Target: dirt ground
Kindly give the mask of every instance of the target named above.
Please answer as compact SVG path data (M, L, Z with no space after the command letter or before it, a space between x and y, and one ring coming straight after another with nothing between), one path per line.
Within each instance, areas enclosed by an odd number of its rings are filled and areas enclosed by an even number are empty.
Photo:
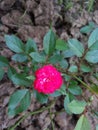
M96 2L94 6L93 11L88 13L87 10L87 6L85 0L82 2L78 0L73 0L72 2L72 6L68 9L66 10L63 4L59 5L57 1L59 0L0 0L0 55L6 56L9 60L13 53L6 47L4 39L4 34L14 34L18 36L25 42L29 37L33 38L35 40L39 47L42 47L42 41L43 37L48 30L52 21L53 30L59 35L60 38L66 40L71 37L77 38L77 39L85 41L86 37L79 32L80 28L85 25L90 21L92 21L98 24L98 2ZM13 118L7 116L7 108L10 95L17 89L14 85L10 82L5 73L5 75L2 81L0 81L0 130L6 130L18 120L22 115L17 116ZM32 116L30 116L21 123L16 129L17 130L52 130L51 122L48 111L45 111L40 114ZM67 115L66 112L62 112L52 116L55 127L55 130L73 130L76 123L78 119L78 116L72 115ZM56 102L55 106L52 108L54 112L58 112L63 109L63 98L61 95ZM32 99L32 101L31 106L30 106L28 111L33 111L41 107L41 103L40 105L35 99ZM92 130L94 130L94 123L95 123L92 118L91 123L93 124L92 126Z

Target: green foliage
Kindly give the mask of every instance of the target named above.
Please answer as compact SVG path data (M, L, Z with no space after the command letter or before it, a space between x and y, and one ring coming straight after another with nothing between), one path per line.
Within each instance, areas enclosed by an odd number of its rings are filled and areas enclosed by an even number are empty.
M9 67L8 70L7 74L9 79L11 79L12 76L17 73L15 69L13 67Z
M40 54L37 52L34 52L30 53L30 55L33 59L34 61L39 62L41 63L46 61L46 57L45 56Z
M98 50L98 41L97 41L88 49L93 50Z
M84 64L81 64L80 68L82 72L91 72L92 70L92 68L91 67Z
M3 77L5 72L4 71L1 67L0 70L0 79L1 81Z
M25 46L25 52L28 54L32 52L36 52L37 50L37 46L34 40L30 38L29 38Z
M98 28L96 28L90 35L89 39L88 40L88 48L89 48L95 44L98 40Z
M90 34L88 38L87 48L86 49L83 45L79 40L72 38L67 41L65 41L57 37L55 33L54 33L52 29L49 30L44 37L43 42L43 47L42 51L38 51L37 45L33 39L29 38L25 45L17 36L13 35L5 35L5 41L8 48L14 52L14 55L10 58L14 61L9 64L9 62L7 58L3 56L0 56L0 79L1 81L5 73L8 77L13 83L14 84L20 86L20 89L23 88L22 90L18 90L12 94L9 101L8 108L8 114L11 116L15 116L26 110L29 106L31 101L31 94L32 92L32 97L37 99L39 102L43 104L48 103L48 98L51 97L50 99L54 98L58 99L58 96L62 96L64 100L64 108L67 114L78 114L85 113L85 110L89 111L88 110L90 109L87 109L87 105L93 101L88 99L85 103L85 98L83 98L83 93L86 89L90 91L95 97L97 97L98 91L98 85L97 83L92 81L88 81L89 77L91 76L95 78L97 81L98 77L98 69L97 65L98 61L98 28L95 29L96 25L92 22L88 22L90 23L84 27L79 31L82 33L88 34L84 36L88 36ZM45 94L36 92L33 87L35 79L35 71L41 67L48 64L51 64L59 70L57 71L61 72L61 74L63 78L63 84L60 89L51 94ZM90 125L88 119L84 116L86 115L82 115L78 121L76 126L74 130L90 130ZM85 79L85 75L88 75L87 79ZM87 83L91 83L91 87ZM50 111L50 107L46 109L48 110L49 109ZM98 112L94 111L94 114ZM83 88L84 86L85 88L84 90Z
M22 89L24 90L17 90L10 98L8 108L8 114L11 116L13 116L22 112L25 110L27 110L28 106L29 107L31 100L30 92L26 89Z
M81 115L81 117L80 117L74 130L91 130L91 126L90 123L85 115Z
M91 33L91 30L92 32L95 27L95 24L93 22L89 22L89 24L81 28L80 31L82 33L87 34Z
M74 95L81 95L82 93L82 91L81 86L80 88L77 84L77 82L73 81L71 81L69 87L68 88L69 92L73 94Z
M49 58L49 62L53 64L55 64L61 62L63 60L63 56L59 54L55 54L53 55Z
M72 65L69 67L69 71L74 73L77 72L78 72L78 67L76 65Z
M66 89L66 85L64 83L58 91L63 95L67 95Z
M29 58L24 54L16 54L12 56L12 60L14 60L16 62L24 62Z
M64 59L59 62L59 63L61 67L61 68L66 69L68 68L68 64L67 60Z
M52 97L56 97L61 96L61 93L59 91L55 91L54 93L48 95Z
M8 67L9 63L7 59L3 56L0 56L0 67Z
M91 50L93 51L88 51L85 57L86 60L91 63L98 63L98 50Z
M66 86L63 84L60 89L51 94L49 94L49 96L56 97L60 96L61 95L66 95L67 94L66 91Z
M51 30L49 30L47 34L44 36L43 45L45 53L49 55L53 54L53 53L55 49L56 41L56 37L55 33Z
M75 114L81 114L85 109L86 103L87 102L83 101L74 100L68 104L68 107L71 112Z
M24 52L24 45L20 39L14 35L5 35L5 39L7 47L13 51L17 53L21 53Z
M83 44L76 39L69 39L68 42L69 47L73 52L73 53L79 57L83 57L82 56L84 52L84 49Z
M69 110L68 105L71 104L69 103L75 99L75 98L72 94L68 93L67 94L64 100L64 107L65 111L69 114L71 114L73 113Z
M22 86L30 86L32 83L32 81L27 79L25 74L15 74L11 76L11 79L14 84Z
M67 44L64 40L58 39L57 38L56 45L56 49L59 50L64 51L62 50L67 50L68 49L68 45Z
M38 92L34 90L34 96L36 97L37 101L38 101L43 104L48 102L48 95L42 94L43 93L38 93Z
M69 58L75 55L71 49L69 49L63 52L62 53L64 58Z
M64 107L65 111L69 114L71 114L70 110L68 108L68 104L70 103L70 99L68 94L67 94L64 100Z
M98 123L96 126L96 130L98 130Z

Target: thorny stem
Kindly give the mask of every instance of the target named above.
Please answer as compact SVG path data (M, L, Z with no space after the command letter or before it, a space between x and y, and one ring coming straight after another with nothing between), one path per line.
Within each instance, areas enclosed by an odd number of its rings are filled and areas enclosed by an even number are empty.
M53 102L49 105L46 107L33 112L28 113L30 114L25 115L21 118L17 121L19 122L16 122L16 124L7 130L15 130L16 127L25 119L29 116L38 114L46 110L50 109L53 104L54 104L54 99Z

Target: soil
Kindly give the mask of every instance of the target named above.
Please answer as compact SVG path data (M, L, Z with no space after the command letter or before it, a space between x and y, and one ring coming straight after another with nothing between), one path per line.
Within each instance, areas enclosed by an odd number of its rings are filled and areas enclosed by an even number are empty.
M59 3L58 5L58 0L0 0L0 55L2 55L10 59L13 53L6 47L4 39L4 35L7 34L15 34L25 42L30 37L34 39L40 48L42 47L43 38L45 34L48 30L50 26L50 25L52 21L52 26L54 31L58 34L60 38L66 40L71 37L77 38L78 39L82 41L84 39L85 42L86 37L80 33L80 28L85 25L89 22L92 21L98 24L98 3L96 2L92 12L88 12L87 9L87 5L85 0L81 1L77 0L72 0L72 6L68 9L65 8L64 3L60 5ZM22 115L21 115L14 117L8 117L7 112L7 108L10 95L17 89L8 79L6 75L4 77L0 83L0 130L6 130L11 126L17 122L18 120ZM64 112L59 113L63 108L63 98L62 96L57 99L57 100L54 106L52 106L52 110L53 112L57 112L59 114L53 115L51 117L53 121L55 126L55 130L73 130L75 126L78 119L78 116L74 115L69 115ZM30 116L21 123L16 129L17 130L52 130L51 120L48 112L47 110L37 115L31 116ZM27 112L23 113L25 114L29 111L33 111L42 107L40 103L39 103L34 99L32 99L32 103ZM95 130L95 125L98 121L93 119L90 119L94 117L90 117L90 113L88 113L88 117L89 117L92 124L92 130ZM97 100L97 98L95 102L94 104L96 104Z

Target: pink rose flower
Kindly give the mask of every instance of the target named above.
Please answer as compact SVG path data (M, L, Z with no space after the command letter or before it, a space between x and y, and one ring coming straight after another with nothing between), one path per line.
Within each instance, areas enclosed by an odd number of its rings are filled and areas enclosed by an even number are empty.
M39 93L50 94L54 92L59 89L60 89L60 88L62 84L63 80L61 76L61 74L54 66L50 65L46 65L36 71L35 74L36 78L34 82L34 86L35 90L37 90Z

